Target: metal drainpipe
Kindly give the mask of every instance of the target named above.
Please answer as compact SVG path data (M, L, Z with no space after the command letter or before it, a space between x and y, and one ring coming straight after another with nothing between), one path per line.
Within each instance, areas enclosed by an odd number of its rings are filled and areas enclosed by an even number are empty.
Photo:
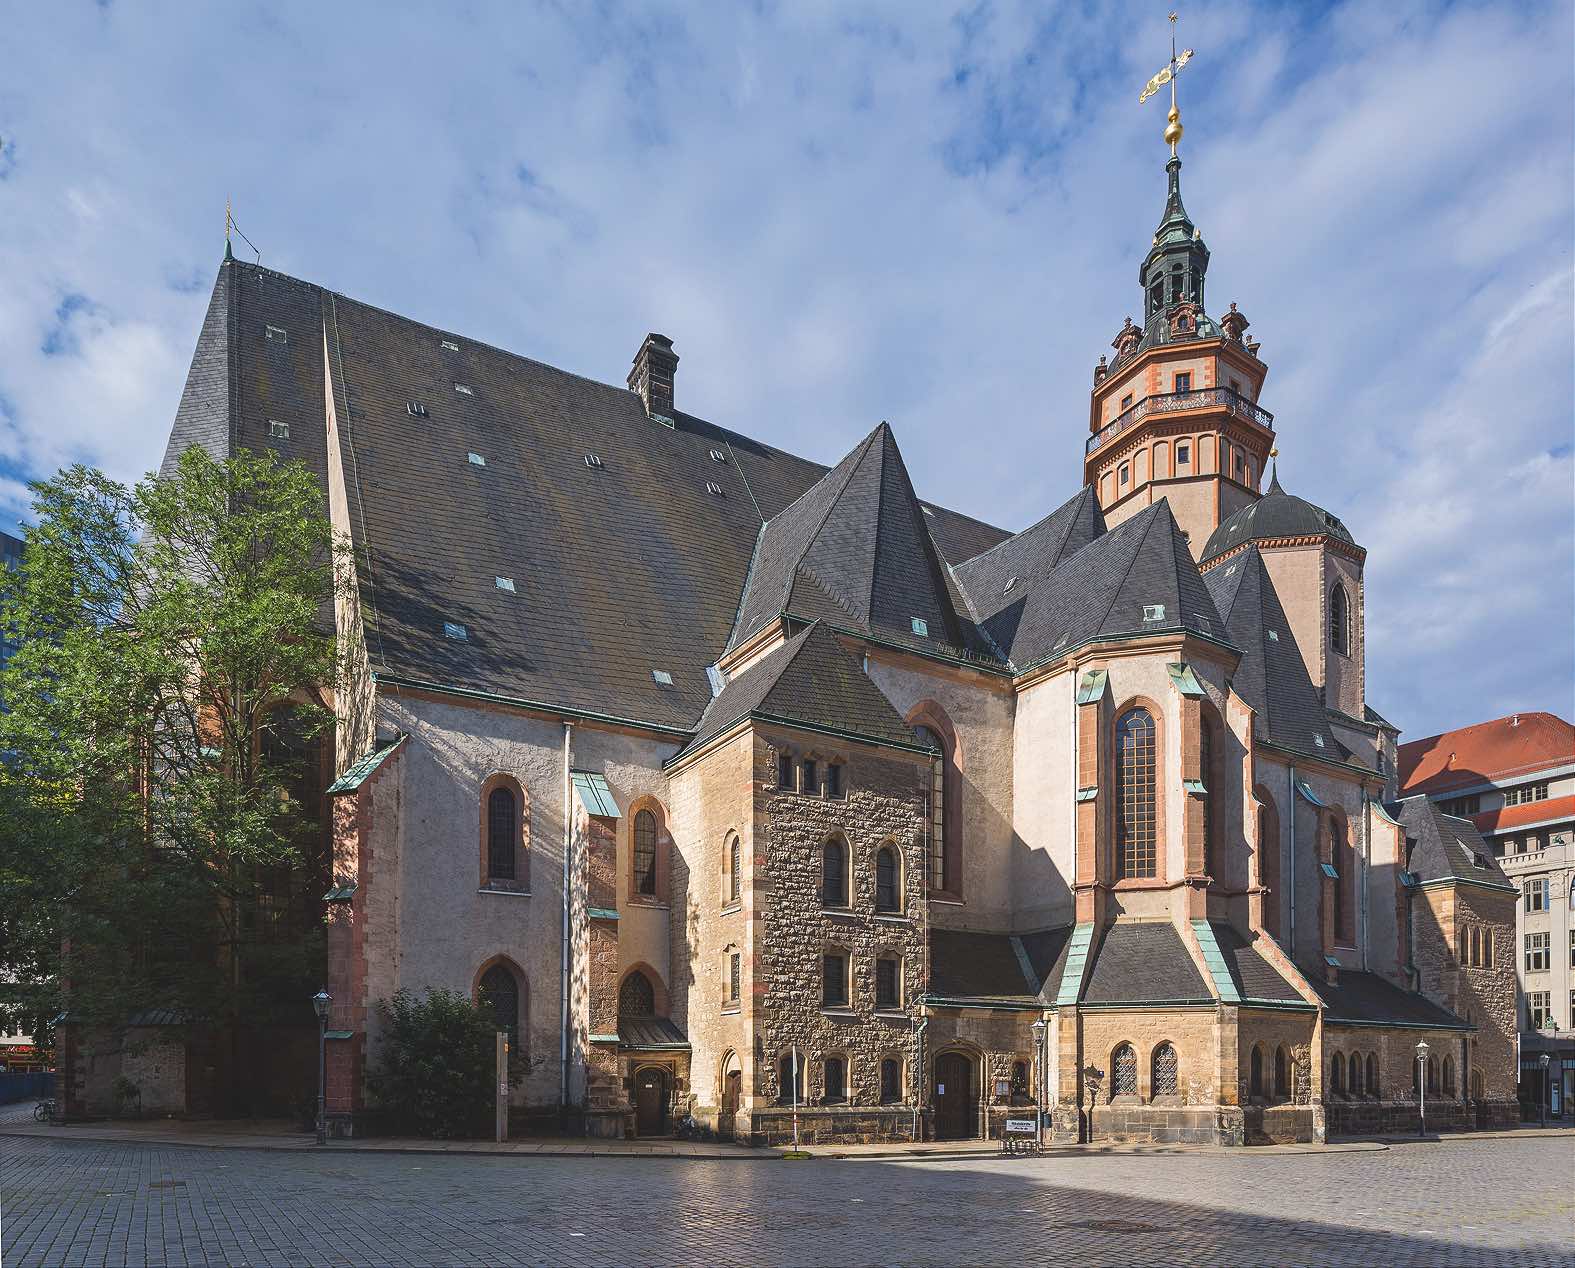
M1361 831L1361 853L1359 905L1360 925L1360 963L1365 972L1368 967L1370 859L1369 808L1367 802L1367 787L1364 779L1361 785L1362 808Z
M570 912L572 845L572 809L571 750L572 723L564 722L563 774L563 845L560 992L560 1112L566 1112L569 1100L570 970Z
M1288 802L1289 852L1288 882L1287 886L1289 913L1289 949L1293 961L1297 955L1296 934L1296 877L1297 865L1295 820L1297 792L1294 763L1289 765L1289 797Z

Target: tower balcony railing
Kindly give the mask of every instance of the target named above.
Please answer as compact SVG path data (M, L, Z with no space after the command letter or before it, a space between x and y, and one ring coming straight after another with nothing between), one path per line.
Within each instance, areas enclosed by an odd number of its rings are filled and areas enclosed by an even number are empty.
M1222 406L1235 415L1272 431L1273 415L1233 389L1225 386L1152 395L1139 400L1091 436L1086 444L1085 453L1090 454L1115 437L1123 433L1151 414Z

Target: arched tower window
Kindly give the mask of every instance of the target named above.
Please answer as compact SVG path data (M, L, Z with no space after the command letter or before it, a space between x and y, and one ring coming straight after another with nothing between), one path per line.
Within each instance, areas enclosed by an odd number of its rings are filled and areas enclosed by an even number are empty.
M741 898L741 845L737 835L733 835L729 842L727 856L728 880L728 899L730 903L738 903Z
M848 906L847 849L840 837L833 837L824 843L822 849L822 874L821 897L823 905L830 907Z
M1280 859L1280 830L1277 812L1267 792L1259 787L1254 794L1258 801L1258 882L1267 891L1263 899L1262 915L1264 928L1271 936L1278 938L1281 930Z
M1116 724L1116 847L1119 878L1153 878L1157 875L1156 822L1156 736L1154 720L1147 710L1139 707L1124 713Z
M956 897L961 893L961 843L958 822L959 804L959 777L955 742L949 722L936 713L936 706L921 706L913 723L915 733L922 742L937 749L942 757L932 768L929 802L929 884L930 888Z
M1282 1044L1276 1048L1274 1060L1273 1087L1275 1098L1281 1100L1288 1099L1289 1093L1289 1073L1287 1056L1285 1048Z
M1331 593L1329 609L1330 641L1334 651L1342 655L1349 656L1351 644L1351 620L1349 600L1343 582L1337 582Z
M633 852L634 877L636 892L642 895L655 896L657 892L657 826L655 814L649 810L640 810L635 816L633 832L634 845Z
M1337 875L1332 880L1334 927L1335 940L1341 946L1355 945L1356 923L1356 857L1350 843L1348 826L1343 815L1333 811L1330 816L1331 856Z
M516 801L512 788L501 786L493 789L488 797L487 808L488 838L488 879L503 880L514 880L516 876L515 843L515 830L517 818Z
M618 1014L620 1018L626 1017L633 1018L653 1017L656 1013L655 992L652 982L642 971L637 969L630 972L624 979L619 991Z
M876 854L876 912L895 913L901 909L901 900L898 859L895 849L890 846L882 846Z
M1203 869L1206 875L1216 878L1219 859L1218 833L1221 816L1219 803L1223 795L1224 781L1216 775L1217 740L1215 722L1205 714L1200 721L1199 767L1201 779L1205 787L1204 814Z
M478 1001L491 1010L496 1028L507 1032L511 1051L517 1051L519 1046L520 1018L520 992L518 980L504 964L494 964L484 972L478 984Z

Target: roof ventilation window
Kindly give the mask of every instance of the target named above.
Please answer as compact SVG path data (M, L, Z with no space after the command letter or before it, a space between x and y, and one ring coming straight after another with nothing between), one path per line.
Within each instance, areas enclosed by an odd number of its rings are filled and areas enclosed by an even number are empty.
M1165 620L1166 610L1165 605L1161 604L1144 605L1143 612L1143 622L1156 622Z
M597 454L589 452L584 455L585 465L589 468L596 469L600 469L604 467L603 459Z
M453 389L458 393L470 396L474 395L473 390L470 386L456 382Z
M652 674L653 680L660 685L669 686L673 684L673 680L669 671L658 669L653 669Z
M1232 564L1227 568L1224 575L1229 576L1233 575L1236 570L1236 565Z
M456 342L445 339L441 341L441 347L443 350L455 352L459 351L459 346Z
M424 404L417 402L410 402L406 405L408 414L414 417L424 418L428 417L428 411Z
M920 506L925 515L933 517L935 514L934 510L928 506Z
M727 456L721 449L710 449L710 456L713 461L720 463L727 463Z
M1202 614L1195 614L1194 619L1199 629L1205 632L1211 631L1212 627L1208 617Z
M911 617L911 626L913 634L922 637L928 637L928 628L926 619L916 617Z
M1315 745L1320 748L1325 748L1325 742L1322 734L1315 733L1313 737Z
M288 423L275 419L269 419L269 426L270 438L275 439L289 439L290 433Z
M287 331L283 328L268 324L265 327L266 339L271 342L278 342L282 343L287 342Z
M467 456L469 464L484 468L487 465L484 457L474 452L468 452Z
M717 482L707 482L706 487L707 491L714 496L720 497L724 494L722 488Z
M458 623L444 621L443 626L443 633L446 638L457 641L468 641L468 632L465 625Z
M706 668L707 675L713 698L720 695L726 684L726 679L719 667L715 665L711 665Z
M1058 652L1064 649L1069 641L1069 634L1063 634L1056 643L1053 648L1053 652Z
M495 588L499 590L511 593L516 593L516 587L513 579L509 577L496 576L495 579Z
M1279 635L1277 630L1270 629L1267 633L1270 641L1279 642Z
M1003 594L1008 593L1012 590L1016 583L1016 576L1008 578L1003 588Z

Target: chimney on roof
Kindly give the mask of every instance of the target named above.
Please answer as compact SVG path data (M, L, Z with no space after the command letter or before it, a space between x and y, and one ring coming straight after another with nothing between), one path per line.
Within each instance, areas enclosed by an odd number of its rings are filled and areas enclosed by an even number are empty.
M1512 716L1510 725L1517 728L1520 724L1520 719L1518 714Z
M641 397L650 418L670 423L674 412L674 379L679 357L673 350L672 341L664 335L652 332L647 334L635 358L627 380L629 388Z

